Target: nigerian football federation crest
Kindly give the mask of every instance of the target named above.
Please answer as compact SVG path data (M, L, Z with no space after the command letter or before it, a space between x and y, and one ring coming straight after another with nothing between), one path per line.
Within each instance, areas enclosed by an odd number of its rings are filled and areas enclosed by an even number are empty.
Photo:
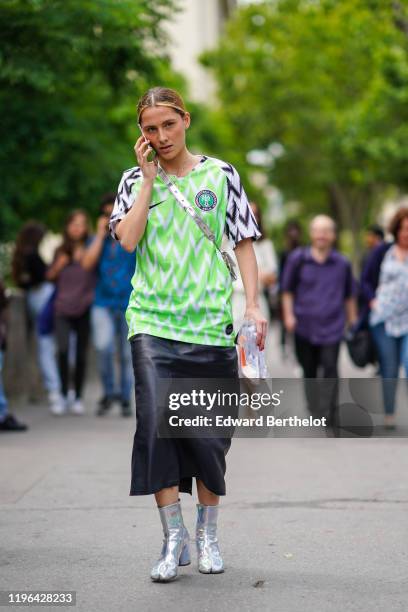
M195 197L195 202L198 207L205 212L209 211L215 208L217 202L217 198L216 194L212 191L207 189L205 189L198 192Z

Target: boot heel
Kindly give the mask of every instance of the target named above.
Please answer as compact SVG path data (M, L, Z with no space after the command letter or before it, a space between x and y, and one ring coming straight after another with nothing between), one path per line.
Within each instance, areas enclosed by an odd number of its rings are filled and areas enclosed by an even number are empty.
M190 564L191 563L191 559L189 546L189 542L187 541L184 545L181 552L178 565L181 566L185 566Z

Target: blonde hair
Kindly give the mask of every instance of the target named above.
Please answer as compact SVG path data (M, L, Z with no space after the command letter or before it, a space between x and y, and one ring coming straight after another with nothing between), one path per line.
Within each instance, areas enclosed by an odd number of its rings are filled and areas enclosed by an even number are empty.
M137 108L138 123L140 123L142 113L146 108L150 108L156 106L164 106L171 107L182 116L187 112L182 97L174 90L167 88L158 86L150 89L141 97L138 103Z

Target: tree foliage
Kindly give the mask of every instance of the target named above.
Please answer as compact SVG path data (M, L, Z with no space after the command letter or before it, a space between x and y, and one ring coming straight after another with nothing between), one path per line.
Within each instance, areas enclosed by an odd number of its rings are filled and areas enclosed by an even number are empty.
M22 221L30 217L44 221L59 229L67 210L80 206L92 211L96 209L102 193L116 188L122 170L134 164L133 146L137 137L135 105L138 97L148 86L165 82L170 86L183 86L183 82L172 73L165 51L166 39L161 24L175 7L172 0L4 0L0 4L0 30L2 43L0 53L0 110L2 118L0 160L2 187L0 194L0 240L10 239Z
M214 71L218 82L219 98L239 149L243 154L252 149L267 148L270 143L279 142L284 146L284 154L276 160L270 171L270 181L281 189L286 197L300 200L308 211L326 210L334 214L343 227L351 228L355 233L372 215L385 188L391 184L403 189L408 185L408 12L406 2L375 0L272 0L246 6L235 13L227 28L219 46L215 51L204 54L203 63Z

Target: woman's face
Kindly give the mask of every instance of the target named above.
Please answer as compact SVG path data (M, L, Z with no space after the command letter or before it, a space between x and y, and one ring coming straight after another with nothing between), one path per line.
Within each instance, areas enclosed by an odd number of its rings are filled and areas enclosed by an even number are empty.
M397 242L400 247L404 249L408 249L408 218L404 218L400 226L397 237Z
M164 106L147 107L143 112L140 120L143 134L147 138L160 157L167 161L174 159L185 147L185 130L190 126L190 115L186 112L183 117L172 108Z
M82 214L76 214L70 222L67 227L67 235L71 240L78 241L84 238L87 233L88 229L87 221L86 217Z

